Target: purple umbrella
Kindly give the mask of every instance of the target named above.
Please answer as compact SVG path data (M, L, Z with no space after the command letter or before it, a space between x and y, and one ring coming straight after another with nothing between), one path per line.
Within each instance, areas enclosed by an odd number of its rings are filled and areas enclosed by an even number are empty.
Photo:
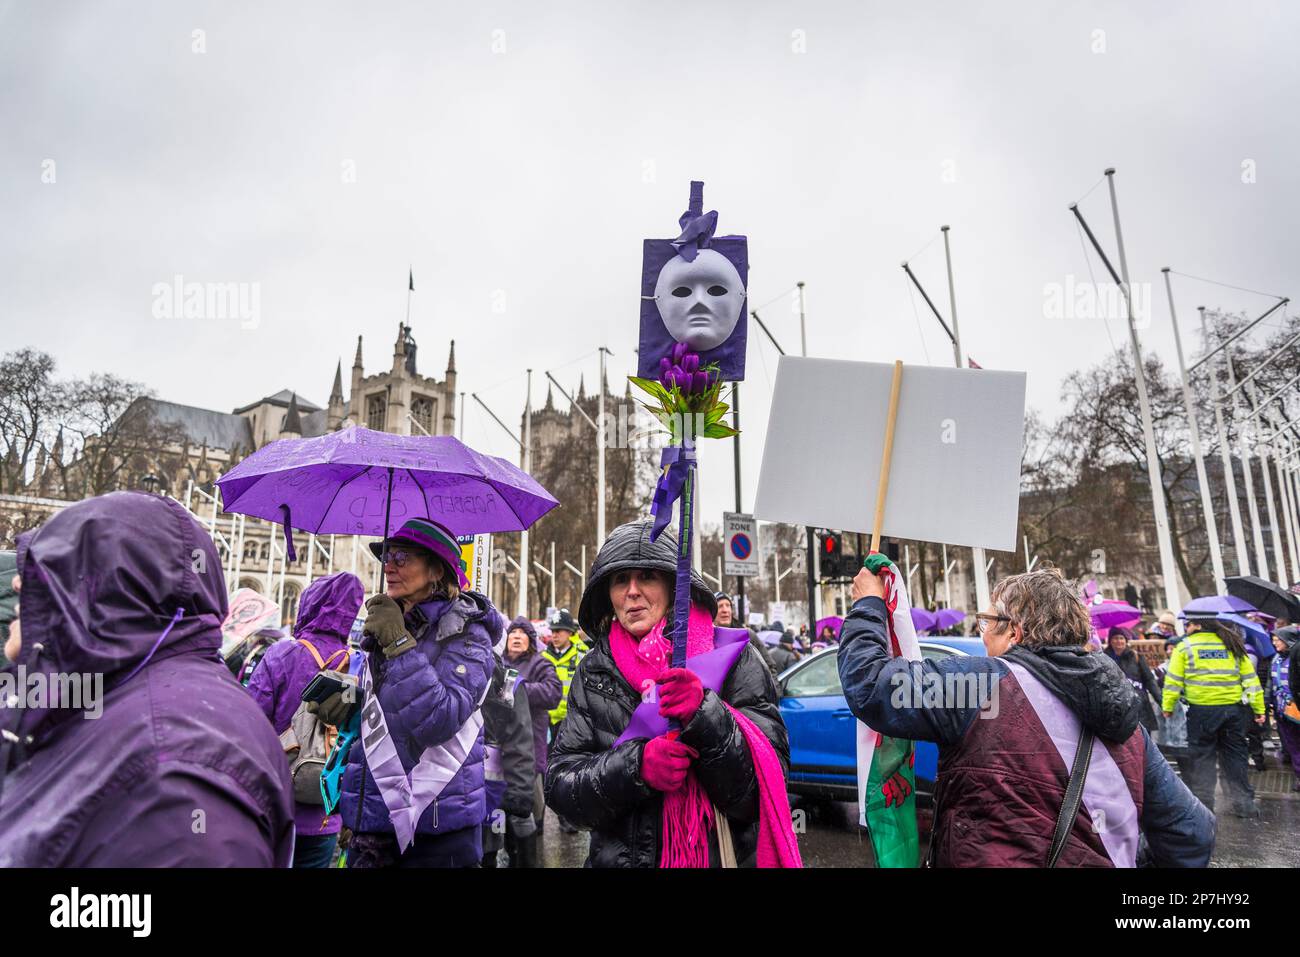
M1243 599L1229 594L1197 597L1188 602L1181 613L1184 618L1190 615L1223 614L1227 613L1240 614L1252 613L1257 611L1254 605Z
M768 630L759 632L757 636L765 645L772 647L778 645L783 634L781 631Z
M934 614L924 609L916 608L912 608L910 612L914 628L919 632L928 632L936 629L936 623Z
M815 632L812 638L819 639L822 633L824 627L829 625L832 629L834 635L838 636L840 632L843 622L843 618L838 616L829 616L818 620L817 619Z
M953 627L963 622L967 614L964 610L943 608L938 610L935 614L935 628L938 630L945 630Z
M450 436L403 436L356 427L313 438L277 440L251 455L218 480L226 510L283 523L288 541L290 527L319 534L348 534L384 537L411 517L426 517L440 522L457 535L523 530L559 503L528 474L504 459L479 453Z
M1142 614L1141 610L1121 601L1103 601L1091 604L1088 608L1093 627L1100 633L1112 627L1129 627L1140 621Z

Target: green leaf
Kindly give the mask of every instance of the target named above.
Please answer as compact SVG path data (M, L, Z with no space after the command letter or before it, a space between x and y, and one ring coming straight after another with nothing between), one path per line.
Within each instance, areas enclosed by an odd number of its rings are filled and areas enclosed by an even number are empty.
M661 383L655 380L631 376L629 378L630 382L647 393L661 400L667 399L669 395L668 390L663 387Z
M711 438L727 438L739 434L739 431L720 423L713 423L708 425L704 431L704 437Z

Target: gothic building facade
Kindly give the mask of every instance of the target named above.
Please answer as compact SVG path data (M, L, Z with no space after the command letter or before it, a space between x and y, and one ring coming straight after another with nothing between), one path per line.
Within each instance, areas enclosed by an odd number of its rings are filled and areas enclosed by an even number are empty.
M370 375L365 374L362 336L358 337L346 395L340 360L326 406L318 406L288 387L224 413L154 398L137 399L166 440L149 453L133 456L130 465L119 472L115 487L170 495L183 503L211 531L218 544L231 590L250 587L279 601L285 623L293 622L300 593L313 576L344 569L356 571L371 590L378 587L378 566L351 536L324 537L298 549L297 561L287 563L277 525L222 513L213 482L252 452L277 439L314 437L356 425L403 435L447 435L456 432L456 374L454 340L441 378L421 374L417 364L417 347L410 327L400 323L390 365ZM82 483L71 481L90 459L83 452L66 463L62 431L48 454L39 448L33 475L20 494L0 497L0 545L11 547L16 533L37 526L78 495Z

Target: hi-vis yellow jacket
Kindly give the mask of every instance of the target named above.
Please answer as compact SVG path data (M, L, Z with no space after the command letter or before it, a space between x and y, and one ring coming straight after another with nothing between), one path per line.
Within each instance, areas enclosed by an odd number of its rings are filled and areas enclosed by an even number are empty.
M575 634L568 649L562 654L558 654L548 645L542 652L542 656L554 665L562 686L562 696L558 705L548 712L551 724L555 725L564 719L567 713L567 703L571 682L580 661L590 650L579 635Z
M1232 705L1248 701L1255 715L1265 714L1264 693L1248 655L1235 660L1219 636L1213 632L1198 631L1190 634L1175 647L1166 673L1161 710L1172 713L1180 695L1185 693L1188 703L1198 705Z

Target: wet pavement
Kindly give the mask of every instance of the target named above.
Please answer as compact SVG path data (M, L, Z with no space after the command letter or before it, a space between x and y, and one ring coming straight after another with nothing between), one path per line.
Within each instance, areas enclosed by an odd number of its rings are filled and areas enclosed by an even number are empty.
M1219 813L1216 845L1211 867L1300 867L1300 794L1291 790L1292 774L1278 769L1275 759L1264 773L1250 769L1251 781L1256 790L1260 817L1251 821L1229 814L1230 802L1221 790L1215 798ZM827 868L873 867L874 861L870 842L857 825L856 804L830 801L808 802L796 799L793 805L801 854L806 867ZM542 854L545 867L581 867L587 855L588 834L562 834L554 814L548 811L544 824L544 844ZM918 808L918 820L923 836L929 832L929 808ZM923 839L922 856L926 849Z

